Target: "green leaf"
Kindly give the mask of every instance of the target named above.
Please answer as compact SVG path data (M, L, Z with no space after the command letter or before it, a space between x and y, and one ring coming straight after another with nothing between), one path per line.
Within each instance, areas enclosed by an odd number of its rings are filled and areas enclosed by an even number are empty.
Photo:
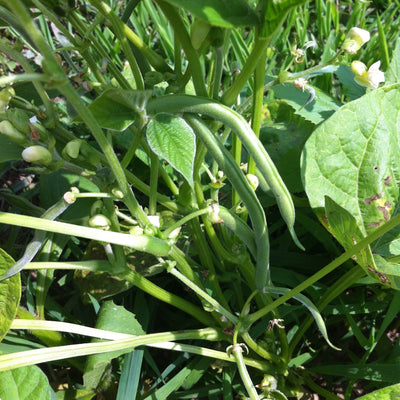
M112 301L106 301L101 307L96 325L96 328L117 332L135 335L142 335L144 332L141 326L136 319L134 314L126 310L124 307L115 305ZM119 351L111 352L92 355L88 357L83 379L84 379L84 383L87 388L96 388L98 385L104 373L110 366L111 360L121 355L132 351L131 348ZM101 342L101 340L93 339L93 342Z
M293 108L281 100L265 103L263 111L265 116L260 134L260 139L274 162L283 180L291 193L301 192L304 190L302 185L300 173L300 159L301 151L306 141L314 129L315 125L295 113Z
M378 400L376 399L383 400L396 400L400 398L400 384L394 384L396 385L389 386L378 390L361 397L357 398L357 400Z
M397 40L395 48L392 54L392 58L388 69L385 73L385 85L395 84L400 82L400 40Z
M18 274L10 278L0 282L0 305L1 303L0 312L0 342L7 333L16 314L18 308L21 295L21 284L20 275ZM15 261L4 250L0 248L0 276L10 269L15 263Z
M191 14L206 21L210 24L216 26L228 28L234 28L238 26L249 26L258 24L258 18L256 13L245 0L200 0L165 0L169 3L175 6L183 8Z
M400 161L399 156L399 142L397 121L400 109L400 94L395 85L372 91L361 98L342 107L330 118L319 126L308 139L302 154L302 173L304 185L312 208L318 213L324 208L325 196L329 196L334 202L348 211L355 219L363 235L367 234L390 219L397 204L399 192L398 186Z
M302 172L305 189L312 207L323 221L322 210L326 207L329 226L333 234L346 250L383 224L391 218L398 203L399 190L398 186L400 161L398 157L399 147L399 136L397 122L400 109L400 95L397 84L370 92L361 98L342 107L329 119L317 128L306 143L302 157ZM398 274L387 274L391 266L383 260L371 256L370 249L365 249L355 258L369 275L377 281L395 288L398 286ZM384 238L385 249L391 245L387 242L390 236ZM379 268L374 262L379 260Z
M339 109L340 105L337 101L330 96L326 94L321 90L315 87L315 99L304 107L310 96L308 92L296 88L291 84L286 84L274 86L273 90L277 98L283 99L294 109L296 114L315 124L319 124L329 118L333 113Z
M146 134L148 143L152 150L159 156L169 163L174 169L182 174L192 188L194 186L193 175L193 167L196 148L195 134L189 125L181 118L170 114L160 113L155 116L148 125Z
M30 366L28 367L18 368L13 370L0 372L0 398L3 400L51 400L51 395L50 386L47 377L38 366Z
M1 163L9 161L18 160L22 159L21 152L22 154L23 148L21 146L11 141L4 137L5 136L0 135L0 163Z
M99 124L103 128L118 131L122 131L126 129L137 119L143 118L146 103L151 96L151 91L143 91L125 90L117 88L115 89L109 89L103 93L88 107Z
M326 211L325 215L327 219L329 227L328 228L334 236L344 248L346 251L364 238L364 236L359 227L356 220L348 211L337 204L330 198L326 195L325 200L325 209ZM370 247L368 246L361 251L358 255L352 258L366 271L366 273L374 278L379 279L374 273L376 269L375 262Z
M309 370L318 373L319 375L323 374L344 377L347 379L361 379L369 381L393 383L398 383L400 380L400 370L397 363L388 364L390 363L383 364L379 363L371 363L366 365L354 364L350 364L346 365L342 364L332 365L321 365L309 368Z

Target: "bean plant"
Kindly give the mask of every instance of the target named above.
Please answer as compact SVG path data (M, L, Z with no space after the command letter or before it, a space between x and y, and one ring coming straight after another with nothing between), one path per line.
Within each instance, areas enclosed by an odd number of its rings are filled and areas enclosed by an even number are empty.
M325 399L390 398L399 394L399 343L396 335L400 308L400 218L398 214L400 77L399 2L272 0L0 0L0 134L1 196L0 300L0 399L235 399L306 399L315 394Z

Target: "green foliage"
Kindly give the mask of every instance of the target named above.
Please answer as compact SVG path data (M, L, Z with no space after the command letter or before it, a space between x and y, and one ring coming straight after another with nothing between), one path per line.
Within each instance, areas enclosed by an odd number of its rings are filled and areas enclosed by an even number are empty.
M0 282L0 302L1 306L0 315L0 339L3 339L10 327L12 322L16 315L17 309L19 305L21 294L21 283L20 276L17 275L5 281ZM14 263L14 260L2 249L0 247L0 271L2 276Z
M194 187L193 174L193 167L196 148L195 136L191 128L183 119L170 114L160 113L155 116L149 123L146 131L146 135L148 143L153 152L171 165L175 169L183 175L191 187Z
M47 378L43 371L38 366L30 366L7 371L0 372L0 394L2 399L7 400L30 400L39 399L48 400L52 399L50 386Z
M398 134L400 58L399 2L336 2L324 0L228 0L88 0L0 0L1 37L0 44L0 247L0 305L0 398L118 399L241 398L301 399L311 396L335 400L343 393L346 400L363 395L365 399L396 396L398 376L400 355L397 318L400 296L399 138ZM359 46L351 42L358 33L369 40ZM32 158L39 149L47 159Z

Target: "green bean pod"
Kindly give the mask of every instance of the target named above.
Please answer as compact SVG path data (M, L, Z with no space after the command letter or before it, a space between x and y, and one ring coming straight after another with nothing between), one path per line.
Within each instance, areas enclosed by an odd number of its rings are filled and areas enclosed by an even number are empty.
M267 225L264 211L254 191L230 153L202 121L195 117L186 114L186 119L197 135L202 141L209 152L230 181L248 210L255 234L257 253L256 258L257 262L256 267L256 286L261 291L267 282L270 282L269 259L269 239ZM249 241L241 239L249 246ZM250 244L250 249L254 247Z
M208 116L221 121L235 132L251 156L270 187L275 197L282 216L294 241L299 248L304 249L297 237L294 230L295 214L294 206L290 194L269 155L244 118L240 116L237 112L219 103L209 99L195 96L183 95L174 95L172 96L165 96L153 99L148 102L147 107L148 113L153 114L160 112L183 112L201 114Z

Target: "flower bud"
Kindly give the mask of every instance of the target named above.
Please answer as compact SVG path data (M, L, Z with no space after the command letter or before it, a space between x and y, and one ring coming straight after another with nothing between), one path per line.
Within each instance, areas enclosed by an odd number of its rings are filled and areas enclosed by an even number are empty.
M370 40L370 33L363 29L354 27L350 29L342 46L343 51L352 54L356 54L363 44L364 44Z
M213 224L220 223L223 221L219 215L219 205L217 204L211 204L209 207L209 211L207 215L207 219Z
M90 227L91 227L104 230L109 230L111 225L111 221L105 216L101 214L98 214L90 218L88 223Z
M156 227L159 228L160 228L160 216L156 215L149 215L148 218L151 224Z
M375 62L368 70L364 64L359 61L354 61L351 66L351 70L355 75L354 80L361 86L366 87L372 89L377 89L380 83L385 81L385 77L383 72L379 70L380 65L380 61Z
M82 139L75 139L73 140L68 142L62 151L62 156L69 161L71 159L75 159L78 157L80 148L82 143Z
M48 165L53 161L53 159L52 155L48 149L44 147L39 145L34 145L36 146L31 146L24 149L22 153L22 157L25 161L36 164L43 165L47 166Z
M360 61L353 61L351 65L351 69L354 74L359 77L364 75L367 70L367 68L365 64Z
M8 139L16 143L20 144L24 144L27 140L27 136L22 133L15 128L10 121L6 120L4 120L0 122L0 133Z
M254 191L258 188L259 184L259 180L256 175L251 174L247 174L246 177L247 180Z

